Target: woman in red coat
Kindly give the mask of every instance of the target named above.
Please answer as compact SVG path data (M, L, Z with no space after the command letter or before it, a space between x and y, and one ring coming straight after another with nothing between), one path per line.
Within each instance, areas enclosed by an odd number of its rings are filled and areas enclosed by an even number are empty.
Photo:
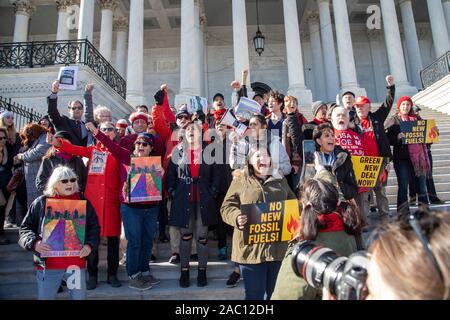
M74 145L63 139L54 139L52 136L51 141L54 146L63 152L89 159L88 168L88 174L85 192L86 197L92 204L98 217L99 223L101 227L101 236L108 238L107 251L108 277L107 282L114 287L120 287L121 284L117 277L117 273L119 264L119 248L121 229L120 206L121 181L120 180L120 165L116 158L99 142L94 146L83 147ZM91 290L96 288L97 282L99 257L97 249L88 258L88 267L89 279L87 282L87 289ZM99 130L106 134L112 140L116 139L117 135L114 124L107 122L100 124Z

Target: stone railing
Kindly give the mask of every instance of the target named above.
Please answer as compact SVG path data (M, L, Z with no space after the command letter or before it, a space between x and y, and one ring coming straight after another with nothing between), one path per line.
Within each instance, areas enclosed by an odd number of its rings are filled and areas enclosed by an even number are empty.
M120 75L111 65L88 40L68 40L66 41L40 41L28 42L8 43L0 44L0 68L29 68L42 67L56 65L73 65L80 64L88 66L114 90L125 99L126 97L126 82Z
M430 86L434 83L442 79L446 76L450 74L450 50L447 53L440 57L430 65L421 71L420 75L423 89L425 89Z
M11 98L5 98L0 95L0 113L6 110L11 111L14 115L14 124L16 129L21 129L25 125L32 122L38 122L42 117L42 115L36 112L31 108L27 108L14 102L12 102Z

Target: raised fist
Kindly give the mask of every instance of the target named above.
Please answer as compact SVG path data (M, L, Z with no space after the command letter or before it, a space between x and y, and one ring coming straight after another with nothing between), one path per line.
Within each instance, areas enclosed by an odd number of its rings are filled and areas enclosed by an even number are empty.
M51 89L52 93L58 93L59 91L59 82L60 84L59 80L55 80L52 84L52 88Z
M388 75L386 78L386 83L387 81L388 86L390 86L394 85L394 77L392 75Z
M160 88L160 90L166 92L167 94L168 89L168 85L166 84L162 84Z
M93 89L94 89L94 85L92 84L87 84L85 87L85 91L91 93L92 93Z

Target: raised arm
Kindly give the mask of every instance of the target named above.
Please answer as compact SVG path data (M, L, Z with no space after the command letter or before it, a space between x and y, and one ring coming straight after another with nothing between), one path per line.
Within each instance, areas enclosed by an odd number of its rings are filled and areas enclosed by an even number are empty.
M384 102L375 113L378 117L381 122L387 121L386 120L392 108L393 102L394 102L395 92L395 88L394 79L392 75L388 75L386 78L387 86L387 92L386 97Z
M48 111L47 112L50 120L53 124L55 127L55 129L61 126L63 121L63 120L57 108L57 95L59 91L59 81L57 80L52 83L51 95L47 98L48 107Z
M92 96L92 92L94 88L94 84L87 84L85 87L84 100L85 108L85 112L84 114L86 123L87 122L94 122L93 103Z
M54 135L49 132L47 134L47 138L46 142L61 151L69 154L87 158L90 158L92 146L88 147L77 146L72 144L68 141L64 139L56 138L55 139Z

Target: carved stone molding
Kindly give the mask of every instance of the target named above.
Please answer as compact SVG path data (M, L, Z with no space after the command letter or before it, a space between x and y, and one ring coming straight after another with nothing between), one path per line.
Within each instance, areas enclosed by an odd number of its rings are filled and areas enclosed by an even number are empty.
M419 40L423 40L429 37L429 28L428 28L425 26L420 26L416 28L417 30L417 35Z
M319 23L320 19L320 17L319 12L315 11L308 11L307 16L307 22L310 23Z
M98 0L99 6L100 4L101 9L109 9L113 11L115 10L118 4L118 1L116 0Z
M56 3L57 8L58 12L61 11L66 11L68 7L72 5L72 1L70 0L57 0Z
M300 30L300 36L301 40L308 41L310 41L310 35L309 31L305 30Z
M125 17L119 17L114 19L114 27L115 31L125 31L125 33L128 29L129 24L128 23L128 19Z
M13 5L15 14L19 13L30 17L36 10L36 7L33 1L29 0L12 0L9 2Z
M367 33L368 39L374 41L379 40L382 34L381 30L373 29L371 30L367 30Z

